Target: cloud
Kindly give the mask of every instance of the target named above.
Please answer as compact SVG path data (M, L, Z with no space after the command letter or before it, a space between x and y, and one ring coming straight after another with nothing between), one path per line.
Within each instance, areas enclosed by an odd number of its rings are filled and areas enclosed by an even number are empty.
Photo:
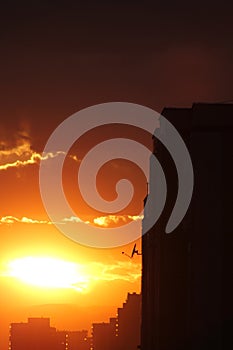
M44 160L51 158L53 158L64 152L58 152L54 154L50 153L49 153L45 156L41 156L39 153L33 152L30 157L29 159L23 160L17 160L13 162L7 163L0 165L0 170L6 170L9 168L15 168L33 164L37 164L39 161Z
M10 216L5 216L0 218L0 224L12 224L16 223L33 224L53 224L50 221L42 220L33 219L25 217L19 218L12 216L8 215Z
M110 281L121 280L132 283L136 281L141 278L141 263L137 263L134 261L118 261L112 264L106 264L94 262L87 265L87 274L89 270L91 271L95 271L95 276L91 277L97 281Z
M47 220L40 220L32 218L24 217L19 218L14 216L8 215L0 218L0 224L12 224L16 223L31 224L43 224L50 225L54 224L54 222ZM83 221L79 218L74 216L71 217L62 219L59 223L61 224L72 223L79 223L83 222L87 224L91 223L88 221Z
M73 216L72 216L68 218L64 218L62 221L62 222L67 223L83 223L83 222L87 224L91 223L89 222L91 221L82 221L79 217Z
M106 215L108 216L104 216L98 217L93 219L93 223L99 226L106 227L107 227L113 224L123 224L129 221L136 221L144 219L142 215Z
M21 135L21 138L17 141L18 143L16 146L9 148L5 142L0 142L0 170L6 170L10 168L14 168L23 167L28 165L37 164L41 161L51 159L56 157L60 155L66 155L66 153L62 151L50 152L46 154L42 154L37 152L33 150L31 146L30 139L25 137L23 139ZM68 155L68 157L76 162L81 162L76 155Z
M140 215L110 215L106 216L98 217L90 221L84 221L78 217L77 216L73 216L65 218L63 218L60 222L56 222L62 224L74 223L75 224L79 223L92 224L92 223L102 227L107 227L111 225L112 224L124 224L129 221L135 221L142 220L144 216ZM55 222L54 222L47 220L41 220L33 218L23 217L19 218L11 215L5 215L7 216L0 217L0 224L12 224L16 223L31 224L45 224L50 225L55 224Z

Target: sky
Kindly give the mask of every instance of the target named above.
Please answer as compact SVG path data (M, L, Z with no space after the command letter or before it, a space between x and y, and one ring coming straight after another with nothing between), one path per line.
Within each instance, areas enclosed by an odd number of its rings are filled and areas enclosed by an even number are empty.
M140 292L141 258L137 256L131 260L121 252L131 252L132 244L114 249L99 249L83 246L65 237L51 222L42 203L39 186L39 167L41 161L48 162L53 160L42 153L49 136L60 123L77 111L96 104L117 101L137 103L161 112L164 107L174 106L181 107L190 106L194 102L220 102L233 100L233 70L232 65L233 51L232 40L233 28L231 22L232 5L228 1L218 2L157 1L146 4L140 1L58 2L51 4L36 1L32 3L21 1L2 5L0 13L0 41L1 45L0 92L0 277L1 298L0 349L7 349L8 323L24 321L30 316L51 316L52 324L60 329L90 328L90 322L104 321L115 314L116 310L125 300L128 292ZM137 140L151 149L151 137L145 133L126 128L113 127L103 127L84 136L74 144L66 158L63 177L66 196L82 220L100 227L110 227L139 219L146 193L146 181L144 175L130 162L116 160L108 163L100 172L97 179L100 192L109 201L116 195L114 185L123 176L131 180L135 188L135 195L132 202L125 210L114 215L94 211L82 201L77 184L77 172L85 153L96 144L111 137L126 137ZM32 284L33 276L28 276L28 265L39 274L42 264L55 265L60 272L64 267L64 276L71 275L65 287L49 288ZM77 219L63 217L64 225ZM55 153L51 156L55 158L60 156ZM140 251L140 240L136 243ZM21 266L20 272L14 266Z

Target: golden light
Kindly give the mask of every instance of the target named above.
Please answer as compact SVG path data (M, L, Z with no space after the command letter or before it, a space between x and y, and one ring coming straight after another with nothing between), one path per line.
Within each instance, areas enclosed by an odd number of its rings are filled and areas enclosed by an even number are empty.
M75 263L53 258L47 257L25 257L18 259L14 260L8 263L7 270L5 275L11 277L17 278L23 282L31 285L43 288L71 288L76 290L82 292L88 289L89 282L89 278L82 271L82 266Z

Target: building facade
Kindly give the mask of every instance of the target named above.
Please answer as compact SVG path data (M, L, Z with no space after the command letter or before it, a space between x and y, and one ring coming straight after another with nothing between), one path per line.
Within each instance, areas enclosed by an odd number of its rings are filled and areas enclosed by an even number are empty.
M161 216L153 228L142 237L142 326L141 349L146 350L204 350L209 349L213 350L228 349L232 347L226 344L232 344L233 309L232 300L232 238L231 218L233 191L233 171L230 165L233 159L232 143L233 137L233 104L194 104L192 108L180 109L167 108L163 110L162 115L172 123L182 136L190 152L194 170L194 190L191 204L185 217L179 226L170 234L165 234L165 228L175 202L178 188L178 182L177 175L173 161L164 146L155 139L154 153L161 164L165 173L168 188L166 204ZM151 214L151 207L144 215L143 227ZM156 177L150 179L150 187L156 181Z

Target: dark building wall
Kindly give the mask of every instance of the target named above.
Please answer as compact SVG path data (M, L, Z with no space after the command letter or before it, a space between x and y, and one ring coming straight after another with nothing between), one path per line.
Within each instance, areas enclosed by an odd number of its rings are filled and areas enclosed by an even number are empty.
M233 159L232 145L233 117L233 105L218 105L198 104L189 109L165 109L162 114L171 121L183 137L190 152L194 168L195 183L192 202L187 214L182 222L172 234L165 234L165 227L176 198L177 188L177 177L173 162L164 147L156 141L155 152L165 171L168 188L168 195L165 208L160 218L156 224L143 238L142 311L142 335L141 344L143 350L194 349L226 349L226 344L230 339L230 328L232 324L232 286L231 274L232 238L231 217L233 192L231 163ZM145 214L145 221L150 212ZM150 183L157 180L151 178Z

